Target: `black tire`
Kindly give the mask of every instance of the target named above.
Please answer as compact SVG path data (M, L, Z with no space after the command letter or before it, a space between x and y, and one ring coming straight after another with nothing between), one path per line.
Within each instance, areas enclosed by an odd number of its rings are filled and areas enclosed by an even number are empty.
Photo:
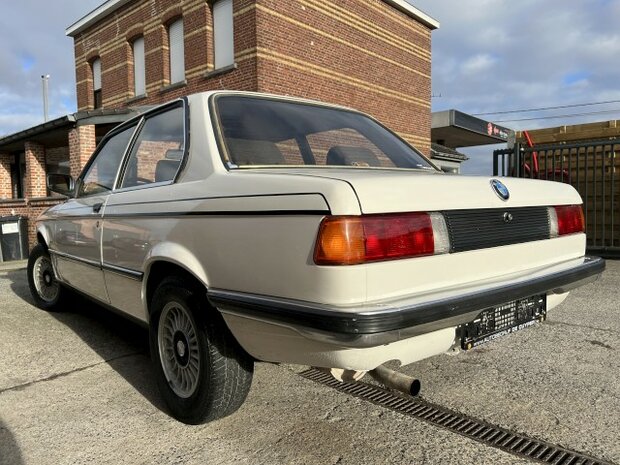
M236 341L219 314L208 303L204 290L188 287L187 281L179 277L169 277L164 279L155 292L152 302L149 328L151 357L159 389L173 417L186 424L198 424L220 419L235 412L244 402L250 389L254 365L253 360Z
M56 278L49 254L45 246L39 243L32 250L29 256L27 271L29 288L36 305L43 310L52 312L61 311L66 299L68 291L60 283Z

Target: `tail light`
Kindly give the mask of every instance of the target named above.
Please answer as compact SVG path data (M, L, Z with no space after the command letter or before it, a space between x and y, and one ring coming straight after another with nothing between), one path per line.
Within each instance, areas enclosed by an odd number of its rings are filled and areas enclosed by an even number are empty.
M570 205L566 206L557 206L548 208L550 221L550 236L555 237L577 233L583 233L585 230L585 224L583 212L580 205Z
M321 265L349 265L438 254L449 252L449 240L445 220L440 213L417 213L410 213L355 216L340 216L326 217L321 223L315 248L314 259L315 263Z

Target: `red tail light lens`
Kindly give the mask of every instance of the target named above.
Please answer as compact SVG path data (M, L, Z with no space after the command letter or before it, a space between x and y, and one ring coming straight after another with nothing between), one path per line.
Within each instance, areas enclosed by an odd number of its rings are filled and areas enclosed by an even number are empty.
M558 206L550 208L551 230L551 236L554 237L570 234L579 233L583 233L585 230L585 224L583 212L580 205L570 205L568 206Z
M329 217L322 221L315 249L314 262L320 265L350 265L362 263L445 253L448 249L447 232L443 218L440 214L418 213Z

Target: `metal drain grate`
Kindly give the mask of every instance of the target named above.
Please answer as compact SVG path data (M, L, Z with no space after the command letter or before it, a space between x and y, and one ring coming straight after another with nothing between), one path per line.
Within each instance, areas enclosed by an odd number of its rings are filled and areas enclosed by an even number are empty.
M341 383L325 372L315 369L308 369L299 374L303 377L324 385L403 414L415 417L482 443L503 450L512 454L545 463L557 465L614 465L613 463L596 458L552 444L519 434L431 403L418 398L410 398L374 385L359 382L355 383Z

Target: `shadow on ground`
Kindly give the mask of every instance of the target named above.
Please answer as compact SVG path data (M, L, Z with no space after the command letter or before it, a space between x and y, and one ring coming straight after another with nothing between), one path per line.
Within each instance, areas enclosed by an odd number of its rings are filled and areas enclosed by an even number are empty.
M112 368L152 404L160 410L167 411L163 402L159 395L150 362L148 330L79 295L71 294L66 311L48 313L73 331ZM11 288L16 295L30 305L34 305L28 286L25 269L7 273Z
M6 426L0 418L0 465L21 465L24 463L22 458L21 451L11 431Z

